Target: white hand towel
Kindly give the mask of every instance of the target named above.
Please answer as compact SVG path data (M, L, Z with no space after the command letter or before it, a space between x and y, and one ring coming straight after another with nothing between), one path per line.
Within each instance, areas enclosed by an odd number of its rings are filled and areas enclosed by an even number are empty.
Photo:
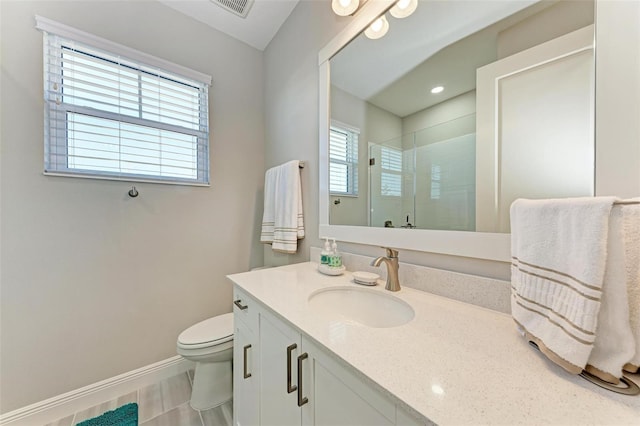
M585 370L590 373L610 383L618 384L624 366L633 356L636 350L635 339L631 330L627 281L624 222L625 212L622 205L615 204L610 213L605 273L602 287L603 291L596 332L596 339Z
M635 344L635 354L624 367L624 370L635 374L640 368L640 198L636 198L620 204L623 212L624 222L623 226L625 239L626 269L627 275L627 287L629 300L630 318L631 329L634 336Z
M595 342L598 314L600 309L605 268L609 219L614 197L584 198L545 200L516 200L511 207L512 281L512 314L514 319L549 358L574 374L580 373L586 365Z
M304 238L304 228L301 187L299 167L299 161L293 160L282 165L271 168L265 173L264 206L261 237L261 242L272 244L272 250L287 253L295 253L297 249L297 240Z

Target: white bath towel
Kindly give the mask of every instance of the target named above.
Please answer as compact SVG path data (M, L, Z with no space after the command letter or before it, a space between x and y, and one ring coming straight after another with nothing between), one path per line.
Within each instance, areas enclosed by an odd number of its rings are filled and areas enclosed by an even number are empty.
M304 238L304 228L299 161L293 160L282 165L271 168L265 173L264 206L261 237L261 242L271 244L274 251L294 254L297 250L297 240Z
M627 287L629 300L630 318L630 323L635 342L635 354L624 367L625 370L632 373L636 373L640 368L640 197L620 203L623 212L625 243L627 282Z
M626 246L625 220L626 211L622 208L626 205L615 203L612 209L609 220L609 227L604 280L602 287L603 291L596 332L596 339L585 370L590 373L610 383L618 384L624 366L634 356L636 349L635 338L631 329L628 290L627 291Z
M586 365L593 348L602 296L602 287L605 273L609 220L614 197L584 198L545 200L516 200L511 207L512 293L512 314L514 319L549 358L574 374L580 373Z

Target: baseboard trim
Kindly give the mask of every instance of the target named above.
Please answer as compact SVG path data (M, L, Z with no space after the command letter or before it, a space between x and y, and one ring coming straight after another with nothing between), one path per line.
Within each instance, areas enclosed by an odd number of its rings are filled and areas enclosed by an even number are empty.
M0 426L23 426L44 425L76 412L113 399L119 396L181 373L193 368L194 363L179 356L174 357L83 387L30 405L7 413L0 416Z

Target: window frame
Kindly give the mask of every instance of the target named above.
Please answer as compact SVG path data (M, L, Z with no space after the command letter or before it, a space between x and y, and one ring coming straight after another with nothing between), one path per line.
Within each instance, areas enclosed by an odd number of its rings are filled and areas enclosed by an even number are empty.
M329 130L329 194L332 196L358 197L359 191L359 180L358 176L359 172L359 140L360 130L353 126L332 119ZM346 145L345 150L345 160L332 157L331 152L331 135L336 132L342 133L346 135L345 141ZM346 178L344 183L347 187L347 191L340 191L332 190L332 175L331 168L333 164L346 167Z
M44 145L45 149L45 175L112 180L198 186L210 186L209 147L208 87L211 83L211 77L189 69L47 19L36 15L36 28L43 32L45 123ZM165 81L176 86L183 85L197 90L197 123L182 126L174 123L163 123L161 119L144 118L142 111L138 116L117 113L104 109L64 102L63 64L62 53L66 48L74 55L89 55L98 62L105 61L131 73L141 82L145 75L152 76L159 82ZM195 178L166 175L144 172L143 167L134 173L125 171L101 171L89 168L74 168L69 165L69 122L69 114L76 114L113 122L114 126L137 127L159 133L157 137L176 135L192 139L194 158L191 162ZM157 168L168 167L160 157L167 144L159 141L153 142L157 147L153 154L158 155ZM60 49L60 63L49 64L49 47ZM141 112L146 104L143 100L143 95L139 92L137 101ZM114 161L121 167L125 164L125 160L119 159ZM118 146L122 147L122 138L118 135ZM134 160L142 161L138 154L134 154ZM114 57L122 58L116 62L112 61ZM58 55L58 49L51 54ZM162 110L162 102L157 106Z
M386 146L381 146L380 163L380 196L384 197L401 198L403 194L403 151L398 148ZM385 191L383 183L385 176L389 178L393 178L397 181L398 193L392 193ZM399 156L399 162L394 162L392 156ZM392 166L390 167L384 167L386 166Z

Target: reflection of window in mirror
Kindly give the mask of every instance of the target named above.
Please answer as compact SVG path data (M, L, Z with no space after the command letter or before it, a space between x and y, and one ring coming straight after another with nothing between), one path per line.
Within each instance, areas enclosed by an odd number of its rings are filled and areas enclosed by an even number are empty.
M431 199L440 199L441 179L441 168L439 164L432 164L431 171Z
M358 196L358 139L360 131L356 128L333 120L330 127L330 145L329 149L330 169L330 193L334 195Z
M398 197L402 196L402 150L386 147L382 147L381 150L381 195L388 196Z

